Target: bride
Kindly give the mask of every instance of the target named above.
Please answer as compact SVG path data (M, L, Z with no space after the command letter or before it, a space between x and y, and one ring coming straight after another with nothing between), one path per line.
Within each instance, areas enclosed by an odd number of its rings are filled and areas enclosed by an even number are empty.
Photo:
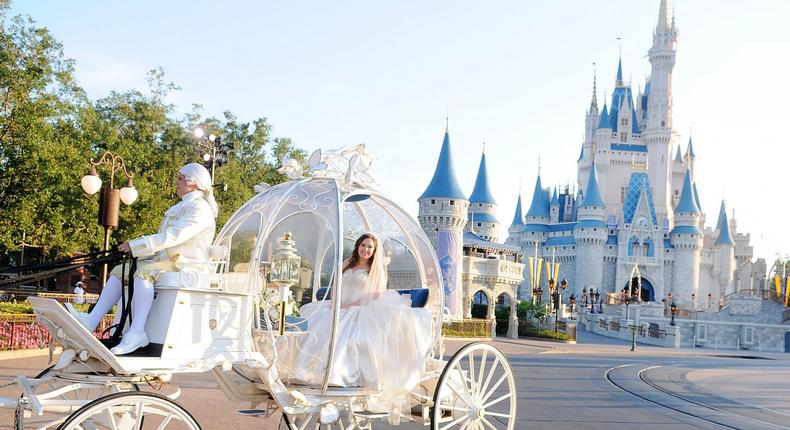
M396 291L387 289L387 271L378 238L368 232L357 238L351 257L343 262L342 283L335 349L329 382L331 386L368 388L380 392L367 407L372 411L390 411L407 407L407 393L419 380L426 358L430 351L433 332L430 312L423 308L412 308L410 296L402 296ZM308 330L300 336L285 336L278 338L278 365L282 362L281 377L290 382L318 385L323 382L329 352L332 321L332 300L328 299L306 304L300 308L300 315L308 321Z

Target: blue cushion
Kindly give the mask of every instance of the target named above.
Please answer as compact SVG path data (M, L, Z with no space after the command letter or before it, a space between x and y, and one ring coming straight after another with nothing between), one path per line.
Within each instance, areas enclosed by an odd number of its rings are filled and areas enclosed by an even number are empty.
M411 300L411 308L424 308L427 302L429 295L429 289L425 288L419 288L417 289L410 289L396 290L402 295L410 294Z
M412 308L421 308L426 306L429 295L429 289L425 288L419 288L417 289L409 289L395 290L402 295L410 295ZM321 301L319 300L331 299L331 290L327 287L322 287L317 290L316 295L316 300Z

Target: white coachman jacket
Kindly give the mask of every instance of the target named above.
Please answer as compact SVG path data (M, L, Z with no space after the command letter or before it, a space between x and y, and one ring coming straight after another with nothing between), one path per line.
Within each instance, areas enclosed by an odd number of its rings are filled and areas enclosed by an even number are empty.
M212 243L216 227L214 213L208 202L204 198L203 191L196 190L182 196L182 201L168 209L157 233L129 241L130 248L133 256L155 262L170 260L180 271L187 270L203 271L209 258L209 248Z

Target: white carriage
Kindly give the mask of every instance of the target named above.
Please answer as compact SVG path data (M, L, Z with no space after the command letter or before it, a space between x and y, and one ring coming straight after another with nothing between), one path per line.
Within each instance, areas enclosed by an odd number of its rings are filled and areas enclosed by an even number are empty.
M516 393L513 374L505 355L487 343L469 343L445 361L441 330L444 297L440 270L430 242L416 221L387 197L365 185L365 174L353 150L314 157L311 175L261 190L231 217L215 240L209 274L173 273L160 277L146 329L151 343L147 349L117 357L53 299L30 298L39 322L46 326L53 339L63 350L56 364L35 378L18 377L16 381L23 391L21 398L0 398L0 406L16 409L16 429L199 429L199 423L175 401L181 391L171 378L176 373L211 372L228 399L251 408L241 412L254 416L279 420L280 429L371 429L377 420L388 425L411 422L437 429L513 429L515 425ZM343 289L341 271L343 261L350 253L355 239L363 232L375 232L390 261L388 288L412 296L412 306L427 308L432 315L432 342L419 371L419 381L408 389L408 408L390 411L370 411L369 400L379 394L368 386L335 386L329 382L337 346L338 317ZM280 345L321 329L330 340L318 368L321 377L318 382L295 381L283 370L289 366L277 359ZM332 311L332 327L313 327L282 303L326 300Z

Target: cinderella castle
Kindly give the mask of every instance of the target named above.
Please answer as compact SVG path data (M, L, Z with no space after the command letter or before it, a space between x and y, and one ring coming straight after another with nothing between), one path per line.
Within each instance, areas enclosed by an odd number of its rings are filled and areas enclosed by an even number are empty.
M718 303L723 296L752 287L757 278L749 234L738 233L734 215L730 217L722 200L714 228L706 227L706 216L701 207L695 172L696 157L691 139L685 144L679 143L673 125L672 75L676 57L677 31L674 17L669 18L666 0L661 0L659 15L648 54L652 70L642 91L634 92L630 84L623 80L622 59L619 63L611 99L599 106L594 78L592 99L585 116L585 135L577 162L577 189L544 187L538 174L527 213L523 215L520 195L504 244L503 225L496 216L497 204L489 187L485 153L481 159L474 189L468 199L458 185L453 168L449 135L446 131L433 179L419 199L418 220L437 248L440 259L449 252L436 239L444 232L463 238L463 254L482 245L491 252L487 258L538 256L551 260L552 256L561 264L558 279L567 279L569 292L580 298L583 289L593 288L603 293L616 293L630 285L638 267L643 300L659 301L669 296L679 305L688 308L704 308ZM485 282L498 282L496 277L487 280L477 277L475 282L457 282L467 300L479 289L495 290ZM512 294L523 300L531 296L527 269ZM455 255L460 263L464 256Z

